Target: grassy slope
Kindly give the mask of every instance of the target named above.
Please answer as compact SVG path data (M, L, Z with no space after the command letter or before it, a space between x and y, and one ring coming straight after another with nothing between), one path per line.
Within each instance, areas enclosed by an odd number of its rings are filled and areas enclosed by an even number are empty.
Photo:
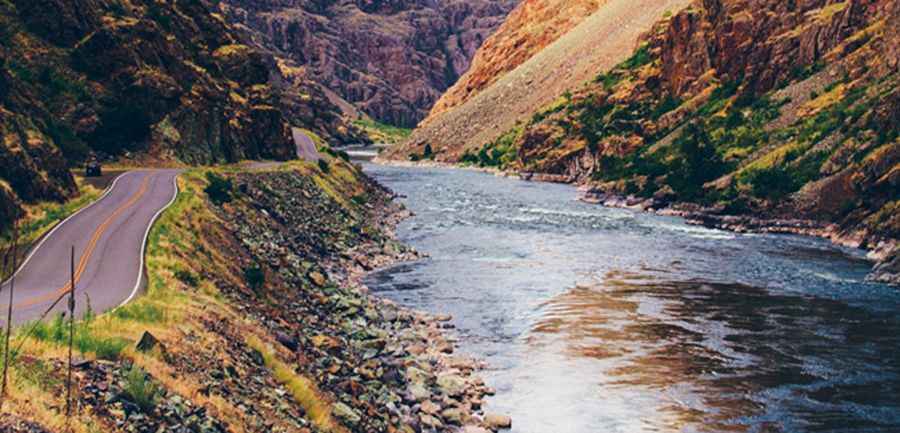
M399 143L407 139L412 132L411 129L399 127L382 123L368 118L364 118L353 122L356 126L376 144L394 144Z

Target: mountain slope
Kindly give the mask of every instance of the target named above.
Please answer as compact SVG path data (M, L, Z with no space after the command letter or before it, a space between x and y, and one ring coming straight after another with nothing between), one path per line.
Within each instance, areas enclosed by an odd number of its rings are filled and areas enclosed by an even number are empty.
M304 76L323 85L376 120L399 126L411 127L421 120L441 93L468 69L470 60L479 46L499 25L519 0L451 0L438 2L421 0L383 1L344 0L328 2L308 0L287 0L279 2L264 2L253 0L223 0L218 5L226 19L247 28L257 43L291 59L303 67Z
M489 37L477 51L467 72L450 88L441 97L432 108L424 123L463 103L485 88L497 81L502 75L514 69L573 28L596 11L605 0L525 0L514 9L496 32Z
M434 117L415 131L406 145L393 148L387 157L405 159L410 153L422 153L426 143L431 145L439 160L451 161L460 157L466 149L471 149L492 141L517 122L551 101L564 91L575 87L596 75L597 71L608 69L626 58L635 45L640 35L668 11L677 10L688 4L689 0L641 1L611 0L571 30L512 71L505 74L493 84L456 108Z
M0 133L0 216L0 230L21 212L20 203L65 199L75 194L75 184L67 168L94 152L115 156L131 153L158 159L191 163L208 163L260 158L289 159L295 154L289 126L303 126L338 140L353 135L324 94L289 71L279 60L242 42L243 35L220 18L205 0L20 0L0 2Z
M897 282L900 271L898 264L900 166L898 64L900 9L898 2L879 0L782 2L775 0L703 0L662 21L649 31L631 57L611 70L598 69L597 77L573 92L565 93L505 132L478 137L499 136L483 145L475 143L435 151L438 160L457 161L517 171L534 178L583 183L591 199L612 204L674 211L705 224L739 230L759 230L824 235L844 243L872 248L874 257L885 259L872 278Z

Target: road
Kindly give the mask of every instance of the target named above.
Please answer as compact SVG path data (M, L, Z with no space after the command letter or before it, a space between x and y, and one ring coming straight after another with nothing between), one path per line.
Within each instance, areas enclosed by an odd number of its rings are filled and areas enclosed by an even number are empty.
M103 197L59 224L35 246L15 275L15 290L13 302L13 324L19 324L39 318L63 294L69 290L71 246L75 246L75 268L76 318L85 312L88 297L94 312L103 312L128 302L143 288L144 252L150 227L159 214L174 201L177 190L175 181L179 170L137 170L122 174L111 185ZM5 281L0 292L0 306L4 321L9 302L9 281ZM63 300L54 307L49 317L65 310L67 302Z
M318 162L321 158L318 152L317 147L313 139L299 128L292 128L292 134L295 144L298 158L313 162Z

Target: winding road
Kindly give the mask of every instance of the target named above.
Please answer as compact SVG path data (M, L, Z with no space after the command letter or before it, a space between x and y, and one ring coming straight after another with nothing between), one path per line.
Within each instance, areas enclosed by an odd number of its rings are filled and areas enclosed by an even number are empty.
M75 268L76 318L87 309L87 298L93 311L102 312L130 302L143 287L144 253L150 228L161 212L173 202L177 193L176 179L179 170L131 170L117 177L101 198L63 221L47 234L32 250L16 273L12 320L15 325L40 318L46 311L51 310L50 317L67 309L67 298L53 305L70 287L70 248L75 247ZM0 306L4 321L9 302L10 281L4 281L0 287Z
M144 283L144 253L150 228L159 214L173 202L177 193L176 178L180 170L160 169L130 171L117 177L101 198L60 223L35 246L15 274L12 323L16 325L64 312L67 308L67 299L61 299L70 289L70 265L71 247L75 246L75 269L76 317L80 317L88 307L88 299L93 312L103 312L129 302L142 290ZM298 158L314 162L321 158L311 137L295 127L292 132ZM0 322L4 322L9 303L10 279L0 284ZM253 162L252 168L269 168L281 162Z

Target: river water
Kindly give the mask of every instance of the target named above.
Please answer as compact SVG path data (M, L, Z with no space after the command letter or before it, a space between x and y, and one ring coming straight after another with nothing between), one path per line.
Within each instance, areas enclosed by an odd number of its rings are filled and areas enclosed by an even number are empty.
M680 432L900 432L900 290L862 281L870 268L862 252L838 247L819 239L778 235L744 235L687 225L679 219L598 206L577 201L575 188L563 185L525 182L464 170L406 168L366 165L367 172L406 198L401 200L417 215L401 224L398 237L431 257L373 274L367 283L373 290L406 306L428 312L452 314L463 352L485 360L490 367L481 374L498 393L487 400L486 411L511 415L517 433Z

